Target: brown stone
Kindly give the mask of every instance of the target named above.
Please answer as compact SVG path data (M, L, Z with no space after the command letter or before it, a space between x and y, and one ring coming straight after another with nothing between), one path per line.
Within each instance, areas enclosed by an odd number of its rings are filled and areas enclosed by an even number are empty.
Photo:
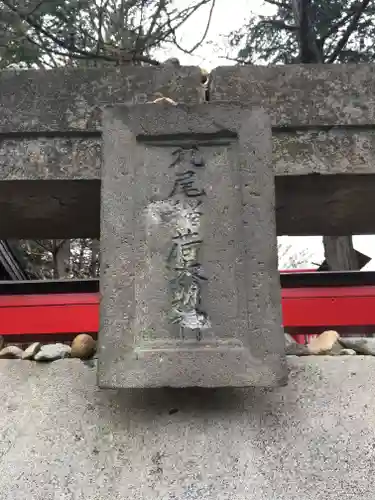
M334 347L338 342L339 336L338 332L332 330L328 330L323 332L322 334L312 340L308 345L308 349L311 354L325 354L330 353L332 350L337 351Z
M4 348L0 351L0 359L11 359L22 358L23 352L23 350L16 346L12 345L11 345Z
M96 350L96 343L94 339L90 335L86 334L81 334L76 336L73 341L71 347L71 356L77 358L84 359L91 358L95 354Z

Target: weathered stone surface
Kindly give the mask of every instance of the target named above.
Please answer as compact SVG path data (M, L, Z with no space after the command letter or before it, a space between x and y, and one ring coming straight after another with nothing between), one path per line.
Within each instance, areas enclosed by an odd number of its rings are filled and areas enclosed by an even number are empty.
M3 138L0 143L0 180L68 180L77 180L81 179L88 180L96 179L100 180L101 152L101 137L88 137L82 136L49 138L44 137L32 138Z
M307 347L311 354L326 354L330 352L338 342L339 336L338 332L333 330L329 330L323 332L317 337L311 340Z
M337 128L333 128L328 131L323 129L295 131L274 130L272 135L275 173L278 176L293 175L330 174L375 174L375 131L349 128L345 130ZM47 137L33 138L7 138L2 140L0 146L0 179L27 179L100 179L102 141L99 136L85 136L83 132L81 137L71 136L52 138Z
M345 234L373 234L374 230L375 204L371 201L375 191L375 175L341 175L281 176L276 177L276 211L277 231L278 235L334 235L339 236Z
M290 375L288 386L272 390L249 389L117 391L97 389L94 371L75 358L47 364L28 363L10 360L0 363L0 455L0 488L2 500L28 499L39 500L230 500L374 500L374 488L370 478L375 476L374 441L375 358L368 356L315 357L289 358Z
M26 181L0 181L0 211L3 215L0 219L0 238L10 239L29 238L62 238L85 237L98 237L100 232L100 180L94 180L85 181L79 180L64 181L60 180L47 180L39 182L30 180Z
M375 130L371 128L367 129L351 127L333 127L329 129L316 127L316 129L294 130L273 129L273 146L275 173L279 175L343 174L375 174Z
M71 352L71 347L67 345L60 343L54 344L47 344L42 346L41 348L34 356L35 361L41 361L43 362L54 361L58 359L69 357Z
M106 111L103 125L104 159L102 175L101 256L101 329L99 337L99 384L103 387L217 386L276 385L286 382L283 331L281 327L280 287L277 269L274 205L274 180L271 161L271 130L263 113L225 105L177 106L152 104L132 107L116 107ZM182 254L191 263L199 261L197 274L206 278L201 286L198 277L193 282L196 292L187 284L183 299L193 303L201 287L201 302L187 311L178 296L184 261L180 256L185 239L191 241ZM177 156L172 154L180 146L198 145L200 149L190 158L188 149L183 160L172 167L171 163ZM183 331L168 318L172 314L181 319ZM188 173L185 189L175 180ZM199 256L189 253L199 244ZM174 279L177 292L169 290ZM203 203L197 209L197 199Z
M340 342L345 348L352 349L359 354L371 355L375 356L375 338L359 338L341 337Z
M71 348L71 357L75 357L77 358L84 359L91 358L95 354L96 350L96 343L94 339L90 335L86 334L80 334L75 337L72 343Z
M199 102L203 99L200 68L169 66L157 68L125 67L116 68L80 69L61 68L52 70L2 71L0 75L1 96L0 101L1 132L13 132L17 130L91 130L100 127L100 106L107 104L137 104L146 102L162 94L177 101ZM231 100L264 107L273 119L273 125L368 125L373 123L374 105L372 98L375 88L375 71L372 64L355 65L294 65L267 67L262 66L232 67L220 67L214 70L211 77L210 100Z
M303 126L370 125L374 123L375 109L375 102L373 98L375 91L375 68L373 64L317 65L259 66L228 66L216 68L211 74L210 101L225 100L241 102L247 105L262 106L270 116L273 126L282 126L299 127Z
M42 346L40 342L34 342L26 348L24 352L23 351L22 359L27 360L32 360L34 357L40 350Z
M37 131L60 132L68 130L96 130L100 128L102 106L110 104L137 104L144 103L162 94L175 100L195 103L203 101L203 92L201 84L201 73L198 67L168 67L152 68L127 66L116 68L79 69L63 68L50 70L4 71L0 72L0 133L27 131Z
M18 347L13 345L9 345L9 346L3 348L0 352L0 359L7 359L22 358L23 353L22 349Z

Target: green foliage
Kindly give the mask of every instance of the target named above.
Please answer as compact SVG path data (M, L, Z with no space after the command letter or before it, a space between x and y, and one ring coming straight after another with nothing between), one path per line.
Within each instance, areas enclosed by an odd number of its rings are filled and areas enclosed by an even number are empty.
M375 38L375 2L370 2L361 13L357 22L354 21L359 9L365 5L364 1L342 0L311 0L308 14L311 28L315 37L317 47L323 62L338 62L342 63L353 62L367 62L375 60L375 46L373 42ZM274 6L275 11L273 15L263 16L251 16L245 26L230 35L230 43L232 47L238 50L238 62L248 63L285 64L295 63L299 61L300 48L298 34L298 28L293 10L293 0L265 0L265 4ZM347 43L339 50L340 44L347 32L351 32Z

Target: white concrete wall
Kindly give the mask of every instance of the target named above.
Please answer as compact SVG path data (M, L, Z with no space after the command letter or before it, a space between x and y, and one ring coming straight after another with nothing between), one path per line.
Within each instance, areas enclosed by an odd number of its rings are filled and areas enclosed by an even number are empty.
M373 481L375 467L375 357L323 357L289 358L290 370L289 386L274 390L154 390L139 392L102 391L96 388L96 369L78 360L61 360L46 365L16 360L0 360L0 500L7 500L207 500L347 500L352 499L373 500L375 496Z

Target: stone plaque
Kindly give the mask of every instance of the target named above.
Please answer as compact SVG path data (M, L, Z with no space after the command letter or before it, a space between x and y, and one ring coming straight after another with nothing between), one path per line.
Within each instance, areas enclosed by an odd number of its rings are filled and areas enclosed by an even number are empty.
M277 386L287 382L278 269L274 206L275 201L270 122L264 112L223 103L191 105L149 104L130 106L115 106L106 109L103 122L103 158L101 204L101 329L99 339L99 386L112 388L163 387Z

